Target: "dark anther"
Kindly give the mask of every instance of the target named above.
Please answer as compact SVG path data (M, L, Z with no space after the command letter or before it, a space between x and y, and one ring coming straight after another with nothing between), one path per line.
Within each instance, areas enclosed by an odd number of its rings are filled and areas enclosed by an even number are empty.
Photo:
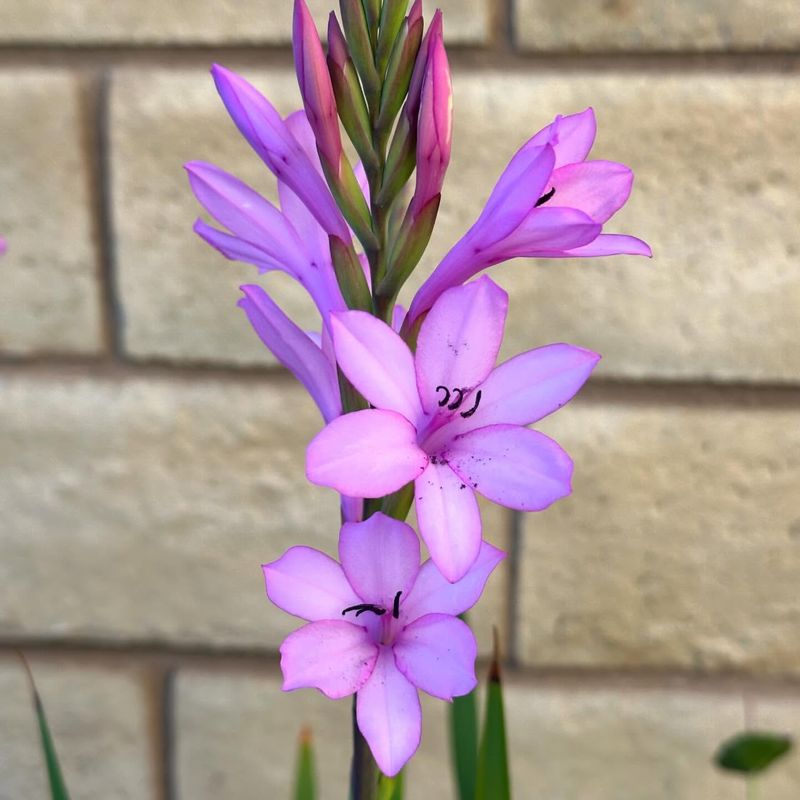
M449 410L454 411L458 409L462 405L464 397L464 390L457 388L453 390L453 394L458 394L457 400L447 406Z
M539 199L535 204L536 209L537 208L547 203L552 199L556 192L555 186L550 191L541 197Z
M445 391L445 397L438 402L439 407L443 407L449 403L451 394L449 389L444 386L438 386L436 390L437 393L441 391Z
M392 615L394 619L399 619L400 607L399 609L400 603L400 598L402 594L402 591L398 591L394 599Z
M378 616L382 616L386 613L386 609L381 608L375 605L369 604L360 604L347 608L342 611L342 616L344 616L348 613L354 611L356 612L356 617L359 617L362 613L370 612Z
M461 413L461 416L466 419L471 417L475 414L479 407L482 397L482 392L480 389L476 394L474 406L468 411Z

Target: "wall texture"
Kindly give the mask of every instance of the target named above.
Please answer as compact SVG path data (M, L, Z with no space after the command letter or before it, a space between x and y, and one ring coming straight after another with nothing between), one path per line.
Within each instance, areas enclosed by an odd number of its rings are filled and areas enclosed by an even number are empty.
M27 690L13 650L22 646L32 659L74 797L154 800L287 797L296 732L305 721L318 733L325 800L340 796L347 761L347 704L279 694L276 647L291 625L263 597L259 566L299 539L330 550L334 542L335 497L303 481L303 446L321 424L310 402L262 349L235 306L238 285L251 271L222 261L190 233L197 211L180 165L188 159L211 159L270 193L268 175L228 122L206 71L213 60L243 71L286 111L299 105L289 57L290 0L0 0L0 230L11 244L0 271L0 800L44 797L44 780ZM443 1L455 76L458 139L429 266L474 218L497 174L519 143L555 116L594 105L601 125L596 156L627 161L638 175L634 196L615 227L651 241L656 259L513 264L493 273L513 294L507 351L563 339L601 351L604 365L582 399L544 424L577 459L575 495L546 513L521 518L487 507L491 538L513 551L513 564L497 577L475 620L485 654L493 624L500 627L509 661L509 709L517 797L562 800L716 800L743 796L743 787L709 765L717 742L748 724L800 732L800 224L800 17L795 0L560 0ZM431 704L422 753L411 770L411 798L445 796L435 783L446 755L442 707ZM795 800L800 784L800 757L765 780L763 800ZM310 313L299 293L278 281L271 288L300 317Z

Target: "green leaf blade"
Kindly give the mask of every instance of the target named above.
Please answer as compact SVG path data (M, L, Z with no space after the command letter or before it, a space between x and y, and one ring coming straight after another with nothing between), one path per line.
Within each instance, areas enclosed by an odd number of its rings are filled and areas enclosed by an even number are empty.
M467 695L455 698L449 709L449 720L451 756L456 783L458 800L475 800L478 757L478 721L476 692L474 691Z
M294 800L317 800L316 775L315 759L312 736L310 729L305 729L301 732L299 741L294 796Z
M747 775L756 775L763 772L791 751L793 743L790 737L780 734L757 732L744 732L733 737L722 744L716 754L715 762L721 769Z
M478 760L476 800L510 800L511 796L503 690L499 662L499 648L495 637L495 651L489 674L486 703L486 711L482 733Z

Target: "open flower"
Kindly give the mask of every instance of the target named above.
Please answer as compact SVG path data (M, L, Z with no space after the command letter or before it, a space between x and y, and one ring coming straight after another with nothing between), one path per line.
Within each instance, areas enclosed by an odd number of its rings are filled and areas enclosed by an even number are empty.
M336 418L312 441L306 454L308 479L354 497L380 498L413 481L418 527L438 568L451 582L461 580L477 557L481 546L481 522L475 491L498 504L523 511L541 510L571 492L572 461L553 440L524 426L545 417L568 402L587 379L600 358L595 353L565 344L556 344L526 352L494 368L502 340L508 304L508 295L487 277L443 293L421 326L416 356L388 325L365 313L354 311L332 315L331 327L337 363L373 408Z
M418 292L409 310L408 324L412 324L430 308L444 290L461 284L484 269L498 263L516 258L574 258L626 254L650 256L652 252L646 243L632 236L602 233L604 224L626 203L631 191L634 173L625 165L609 161L586 161L595 139L596 122L593 110L589 108L578 114L561 117L531 138L515 155L498 181L479 218L463 238L451 249Z
M475 605L489 576L505 554L484 542L478 559L459 583L446 582L431 560L420 566L420 542L410 526L378 513L365 522L344 524L339 539L340 564L322 552L306 547L292 547L281 559L263 567L269 599L283 610L310 622L287 637L280 649L285 691L313 687L334 700L357 693L357 721L383 773L395 776L417 749L421 735L421 708L417 689L446 700L469 693L476 685L474 666L477 649L473 633L457 616Z

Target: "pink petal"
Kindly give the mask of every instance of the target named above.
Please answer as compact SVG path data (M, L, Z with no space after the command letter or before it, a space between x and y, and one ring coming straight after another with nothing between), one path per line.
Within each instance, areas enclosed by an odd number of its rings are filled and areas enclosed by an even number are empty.
M624 254L652 257L652 250L647 243L633 236L614 234L601 234L591 243L582 247L572 249L563 253L563 257L598 257Z
M549 144L553 147L556 159L554 168L557 169L565 165L584 161L591 150L596 136L596 122L594 110L590 107L579 113L566 116L558 116L555 121L534 136L529 142L527 146L532 147Z
M291 371L307 390L316 403L327 423L341 415L341 404L337 373L335 367L310 337L289 319L260 286L249 285L240 287L245 295L239 303L259 337L275 356L281 364Z
M495 503L522 511L539 511L571 493L572 460L553 440L538 432L514 425L494 425L456 437L451 443L445 456L453 469L464 482Z
M406 344L392 328L372 315L359 311L349 311L331 316L331 328L337 362L348 379L374 407L396 412L404 416L410 423L416 423L422 415L422 411L415 376L413 355Z
M189 162L185 166L193 192L198 200L215 219L244 241L257 246L274 262L297 275L302 262L298 255L302 250L302 243L284 216L269 202L241 181L213 165L200 162Z
M553 344L518 355L497 367L480 387L481 399L475 414L467 419L457 417L445 428L438 432L439 438L450 437L472 430L498 424L528 425L554 412L569 402L584 384L600 360L600 356L588 350L565 344Z
M538 257L543 250L563 250L585 245L592 241L600 234L602 227L582 211L577 209L545 206L534 210L514 232L486 253L492 264L520 257Z
M462 579L474 563L480 551L481 541L481 520L477 501L471 488L462 481L446 463L432 461L424 472L415 482L415 505L420 534L429 549L432 559L444 576L452 582Z
M341 620L313 622L290 634L281 645L281 667L284 678L283 691L289 691L301 688L316 688L331 699L340 699L351 695L360 690L372 675L378 656L379 647L371 641L364 628Z
M219 65L214 65L212 72L218 91L230 115L242 134L276 176L281 179L296 193L312 212L326 232L348 241L349 230L317 166L311 162L297 142L278 113L265 97L243 78Z
M403 605L403 610L407 618L412 620L429 614L439 613L456 616L470 609L478 602L490 575L498 564L506 557L505 553L484 541L476 560L462 579L454 583L449 582L441 573L432 560L426 561L422 566L413 588Z
M193 227L195 233L229 260L249 263L257 267L262 274L272 270L284 270L285 266L269 256L265 252L255 245L216 229L198 218Z
M423 473L429 458L417 445L415 428L403 417L395 412L370 409L342 416L332 422L315 437L307 450L306 471L308 479L314 483L333 488L343 494L354 497L371 498L382 497L400 489Z
M342 566L349 582L364 602L391 609L396 595L401 591L403 599L410 594L420 568L420 547L419 540L412 528L406 524L377 512L363 523L347 523L342 528L339 540L339 552Z
M625 165L609 161L590 161L581 163L568 165L555 171L550 178L551 187L555 189L555 194L549 204L554 207L573 208L583 211L596 222L602 224L612 217L625 203L629 197L633 183L633 172Z
M330 620L340 620L342 610L360 602L355 590L350 585L341 566L329 556L312 548L299 546L290 548L279 560L262 566L268 598L277 606L288 613L309 621Z
M474 689L477 684L475 673L475 661L477 654L477 644L474 636L468 625L456 617L443 614L430 614L418 619L402 631L394 646L395 659L398 668L412 684L431 695L449 701L454 697L465 695Z
M389 777L395 776L415 753L421 740L421 708L417 690L397 668L391 647L381 646L380 653L371 676L359 691L357 697L357 719L359 728L368 743L381 771Z
M458 415L462 407L449 411L446 405L442 408L439 402L446 397L457 402L456 388L464 393L480 384L493 369L502 341L508 306L508 294L488 278L484 277L470 284L450 289L441 295L423 323L418 340L416 362L416 381L425 411L430 414ZM464 411L470 405L463 405Z

